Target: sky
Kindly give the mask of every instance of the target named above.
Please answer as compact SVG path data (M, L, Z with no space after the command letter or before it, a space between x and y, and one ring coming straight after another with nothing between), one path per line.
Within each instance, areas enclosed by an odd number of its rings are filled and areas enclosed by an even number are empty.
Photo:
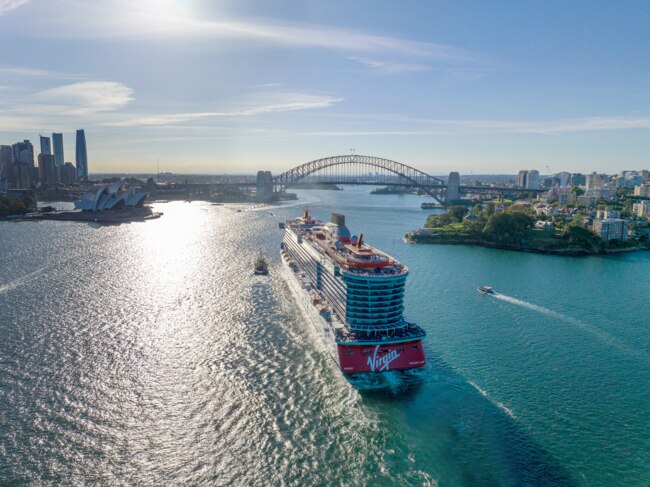
M74 129L85 128L90 172L156 172L159 158L161 171L196 173L247 173L265 169L278 173L314 159L353 152L396 160L435 175L459 170L462 174L516 173L519 169L538 169L542 174L562 171L611 173L650 167L650 2L634 0L604 1L379 1L219 0L0 0L0 144L29 139L37 146L39 133L64 132L65 159L74 163Z

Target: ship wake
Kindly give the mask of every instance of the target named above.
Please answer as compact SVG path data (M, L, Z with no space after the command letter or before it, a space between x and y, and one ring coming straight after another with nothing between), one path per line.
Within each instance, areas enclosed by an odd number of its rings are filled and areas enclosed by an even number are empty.
M601 329L572 317L545 307L541 306L503 294L498 293L491 296L497 299L552 317L556 319L570 324L589 334L603 344L615 349L624 354L646 362L650 362L650 357L645 353L635 349L609 333Z

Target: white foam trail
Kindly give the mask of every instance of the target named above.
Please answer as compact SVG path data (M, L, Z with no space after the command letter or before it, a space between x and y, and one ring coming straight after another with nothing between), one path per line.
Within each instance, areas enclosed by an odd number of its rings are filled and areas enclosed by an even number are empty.
M33 272L19 278L11 282L0 287L0 294L3 294L19 287L26 284L35 277L39 275L48 268L44 267Z
M492 296L498 299L512 303L538 312L546 315L565 320L572 319L571 317L544 307L525 301L509 296L497 293Z
M474 382L470 380L469 382L478 392L492 403L502 410L512 418L516 420L516 417L511 409L510 409L502 403L491 398L489 394L483 389Z
M569 323L592 335L604 344L616 349L625 354L650 363L650 356L642 352L632 348L625 343L614 336L596 327L583 322L577 319L559 312L525 301L509 296L497 293L491 296L497 299L511 303Z

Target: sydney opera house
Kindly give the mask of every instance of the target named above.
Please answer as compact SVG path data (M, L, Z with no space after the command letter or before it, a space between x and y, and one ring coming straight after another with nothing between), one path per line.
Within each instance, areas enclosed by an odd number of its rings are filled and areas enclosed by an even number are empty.
M135 188L127 188L124 179L111 184L106 184L101 186L96 193L87 193L82 196L80 200L75 201L75 208L87 211L98 212L106 210L114 210L130 208L142 207L148 193L141 191L136 191Z

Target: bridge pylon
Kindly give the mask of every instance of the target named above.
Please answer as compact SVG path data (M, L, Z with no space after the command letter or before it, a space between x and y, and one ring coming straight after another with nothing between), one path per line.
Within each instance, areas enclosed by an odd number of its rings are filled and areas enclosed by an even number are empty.
M272 173L269 171L258 171L257 176L256 194L256 198L258 202L268 203L273 200L273 194L274 186L272 177Z
M460 176L458 172L450 172L448 179L447 184L445 199L445 205L448 206L452 203L453 200L458 200L460 197Z

